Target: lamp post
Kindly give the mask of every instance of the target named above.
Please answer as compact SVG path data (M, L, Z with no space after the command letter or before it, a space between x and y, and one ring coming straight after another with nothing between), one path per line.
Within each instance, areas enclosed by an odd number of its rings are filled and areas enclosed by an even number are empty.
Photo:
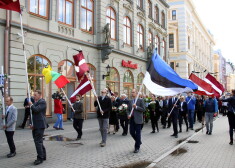
M102 76L103 79L106 79L104 78L110 75L110 68L111 68L108 64L106 68L107 74L103 75Z

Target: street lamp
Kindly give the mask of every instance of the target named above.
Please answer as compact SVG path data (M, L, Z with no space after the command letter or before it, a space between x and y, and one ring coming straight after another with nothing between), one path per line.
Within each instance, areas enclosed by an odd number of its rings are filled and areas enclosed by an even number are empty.
M102 77L103 79L108 76L110 75L110 68L111 68L108 64L106 68L107 74L106 75L102 75Z

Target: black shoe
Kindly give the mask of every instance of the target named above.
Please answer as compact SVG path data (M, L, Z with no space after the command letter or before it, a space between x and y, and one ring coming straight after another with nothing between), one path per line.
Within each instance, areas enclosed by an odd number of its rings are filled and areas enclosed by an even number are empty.
M183 132L181 131L183 130L179 130L179 133Z
M188 132L188 128L187 127L186 132Z
M139 151L139 149L135 149L134 152L134 153L138 153Z
M24 129L24 127L23 126L19 126L19 128Z
M172 126L167 126L167 128L170 128Z
M228 144L233 145L233 141L229 141L231 142Z
M175 138L178 138L178 135L175 135Z
M80 140L81 138L82 137L77 137L76 140Z
M177 136L174 134L170 135L173 136Z
M46 161L46 157L45 158L44 156L43 161Z
M65 130L63 128L59 128L59 130Z
M163 126L163 129L167 128L165 127L167 126Z
M155 133L155 131L150 132L153 133Z
M208 135L212 135L212 132L209 132Z
M193 130L195 129L191 128L189 129Z
M7 155L7 158L10 158L15 156L16 154L16 152L12 153L11 153Z
M206 134L209 134L209 131L206 131Z
M42 159L38 159L34 161L34 165L38 165L44 162L43 161Z

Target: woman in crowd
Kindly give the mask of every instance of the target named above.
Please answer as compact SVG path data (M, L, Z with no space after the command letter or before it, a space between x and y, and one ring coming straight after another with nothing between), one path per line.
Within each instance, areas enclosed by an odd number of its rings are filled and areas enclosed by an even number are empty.
M150 112L150 116L152 128L152 132L150 133L155 133L155 128L157 128L157 132L159 132L158 121L160 117L160 110L159 112L160 106L158 100L156 100L156 96L153 94L151 98L153 98L150 100L153 100L149 103L148 107Z
M117 133L116 132L116 130L117 116L118 104L115 100L115 96L111 96L112 108L112 110L110 114L109 121L109 128L108 133L110 133L110 130L112 126L113 128L113 134Z

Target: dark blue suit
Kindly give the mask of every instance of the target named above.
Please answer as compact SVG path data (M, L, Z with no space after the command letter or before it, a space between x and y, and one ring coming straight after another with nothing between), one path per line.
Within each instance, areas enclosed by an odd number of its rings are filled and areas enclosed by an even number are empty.
M172 97L171 99L170 97L168 105L169 109L169 114L171 110L173 111L171 113L170 117L172 118L173 128L174 134L173 134L174 136L178 135L178 130L177 123L179 112L179 106L180 108L179 103L181 102L177 101L177 98L174 98L174 101ZM176 103L177 107L174 107L174 108L173 107L175 103ZM173 108L174 109L173 110L171 109Z

